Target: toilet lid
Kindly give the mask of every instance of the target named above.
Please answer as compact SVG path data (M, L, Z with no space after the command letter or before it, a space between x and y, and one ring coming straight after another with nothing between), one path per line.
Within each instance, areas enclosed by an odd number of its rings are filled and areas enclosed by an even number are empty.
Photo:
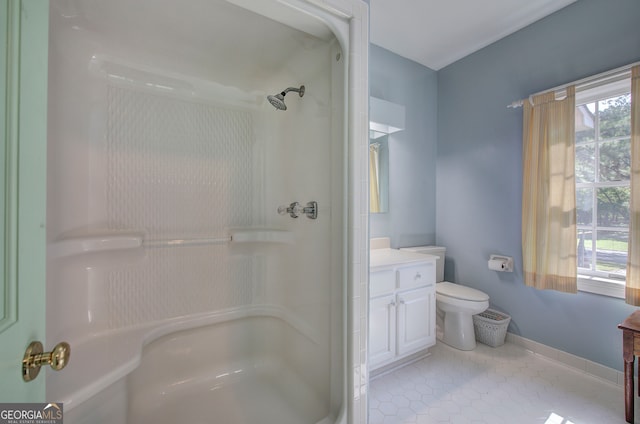
M463 300L476 301L480 302L489 300L489 296L485 293L479 290L468 287L461 285L448 282L442 282L437 284L436 285L436 292L439 294L454 298Z

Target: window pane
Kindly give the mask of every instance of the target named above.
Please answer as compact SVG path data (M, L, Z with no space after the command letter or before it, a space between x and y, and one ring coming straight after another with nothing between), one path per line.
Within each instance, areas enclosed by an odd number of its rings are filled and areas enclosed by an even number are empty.
M607 187L597 189L597 225L604 227L628 227L629 223L629 211L630 187Z
M595 182L595 147L593 143L583 145L579 145L575 147L576 155L575 166L576 182L580 183L585 182Z
M610 138L630 135L630 94L611 98L599 101L598 106L600 117L600 138Z
M591 225L593 221L593 188L578 188L576 191L576 205L577 209L576 216L578 225Z
M630 148L630 139L622 139L624 140L610 141L601 143L600 148L600 162L599 166L600 176L600 181L630 181L631 154Z
M592 263L592 236L593 232L590 230L582 230L578 230L577 260L577 264L578 268L584 268L589 270L593 270Z
M575 122L576 144L584 142L593 141L595 138L595 103L591 103L587 104L576 106L575 117Z
M625 277L626 271L628 236L628 232L604 231L598 231L597 237L596 270L620 275L621 277Z

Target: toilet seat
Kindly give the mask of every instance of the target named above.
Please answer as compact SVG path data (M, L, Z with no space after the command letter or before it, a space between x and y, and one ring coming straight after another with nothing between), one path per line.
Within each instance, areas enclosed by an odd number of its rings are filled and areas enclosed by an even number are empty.
M456 299L469 301L482 302L489 300L489 296L485 293L476 289L445 281L446 282L436 283L436 293L445 296Z

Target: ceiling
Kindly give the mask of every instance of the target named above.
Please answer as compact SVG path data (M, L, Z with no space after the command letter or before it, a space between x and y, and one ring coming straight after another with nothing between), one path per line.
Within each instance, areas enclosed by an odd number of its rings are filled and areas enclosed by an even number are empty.
M435 70L440 69L570 4L577 0L370 0L370 42Z

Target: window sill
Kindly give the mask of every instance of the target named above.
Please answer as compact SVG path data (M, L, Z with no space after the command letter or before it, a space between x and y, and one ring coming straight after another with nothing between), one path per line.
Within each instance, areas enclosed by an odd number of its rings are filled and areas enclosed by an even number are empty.
M611 297L625 299L625 282L621 280L610 279L585 275L578 275L578 290L584 292L602 295Z

